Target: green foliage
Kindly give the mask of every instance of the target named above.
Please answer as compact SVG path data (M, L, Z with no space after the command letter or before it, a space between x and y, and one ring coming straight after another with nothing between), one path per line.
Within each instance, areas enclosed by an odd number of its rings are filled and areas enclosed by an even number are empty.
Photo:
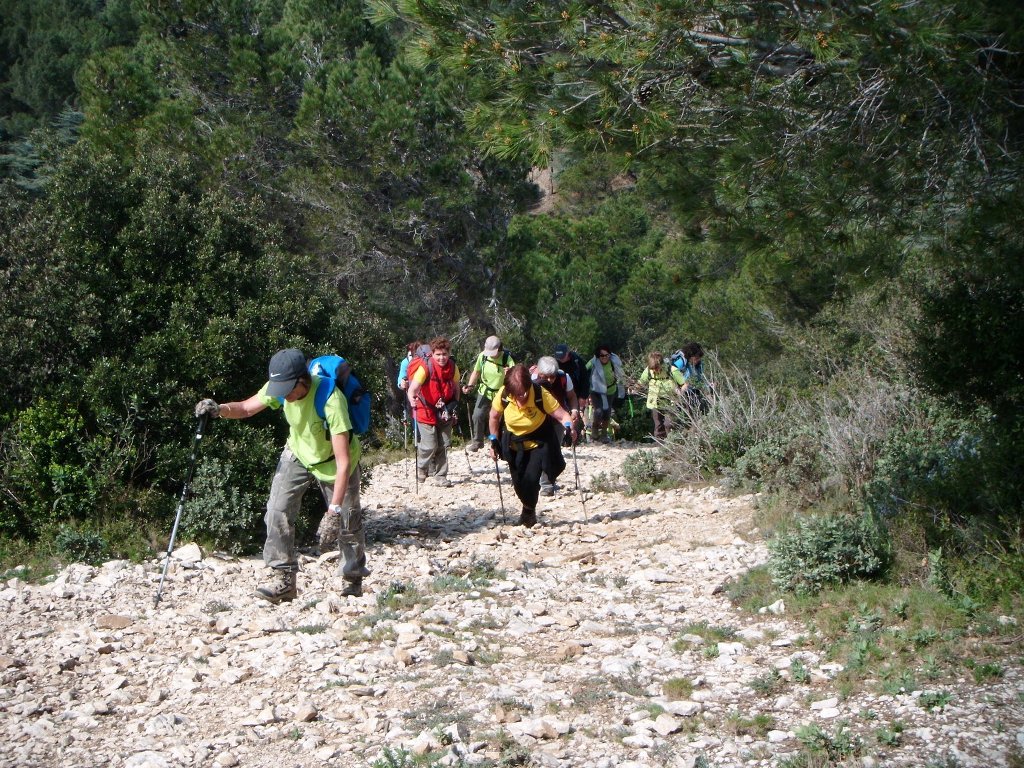
M820 437L802 425L785 432L771 435L750 447L735 463L735 476L753 483L758 488L768 492L792 491L811 500L818 498L820 486L824 479L825 469L822 458Z
M841 761L859 753L862 745L860 738L853 734L845 723L840 722L836 727L833 733L828 733L818 725L807 725L796 728L797 739L811 754L826 756L830 763Z
M858 517L840 516L813 517L797 521L790 530L781 532L769 543L770 559L769 564L773 579L780 588L800 594L813 594L828 586L845 583L855 579L874 579L884 575L891 563L891 545L886 529L867 515Z
M628 485L630 493L642 493L651 491L664 476L660 469L657 457L654 452L645 450L631 452L623 462L622 475Z
M179 533L183 540L198 540L214 548L237 554L253 551L262 534L259 523L266 503L265 484L252 489L238 483L230 467L216 457L208 457L198 463ZM253 441L266 455L272 452L274 446Z
M104 561L109 554L106 542L97 533L85 531L68 526L61 526L54 538L53 543L55 554L66 562L74 562L96 565Z

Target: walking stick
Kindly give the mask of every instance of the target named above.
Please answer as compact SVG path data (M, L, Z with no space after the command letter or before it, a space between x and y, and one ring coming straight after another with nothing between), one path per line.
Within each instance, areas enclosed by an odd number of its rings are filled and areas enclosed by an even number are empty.
M414 415L413 418L413 442L414 444L413 469L415 477L415 492L418 496L419 477L418 462L418 452L419 436L418 423Z
M154 601L154 608L159 604L165 579L167 574L176 536L184 506L188 497L197 459L199 446L208 420L208 413L203 413L198 419L190 460L180 499L177 508L170 538L168 545L161 577Z
M500 473L498 465L498 459L496 455L494 457L494 463L499 493L499 497L501 505L502 517L502 526L506 526L506 516L505 507L503 499L503 494L500 477Z
M466 458L469 471L471 476L474 474L469 455L468 448L464 432L460 423L459 425L457 421L460 436L463 442L464 454ZM467 404L467 410L468 408L468 402Z
M402 420L403 428L403 433L404 453L407 460L408 460L409 456L408 426L409 428L408 419L408 410L406 406L403 410Z
M581 506L583 514L583 524L586 524L587 520L587 514L585 506L585 497L580 482L580 478L576 453L576 448L575 441L571 442L576 486L579 493L581 502Z

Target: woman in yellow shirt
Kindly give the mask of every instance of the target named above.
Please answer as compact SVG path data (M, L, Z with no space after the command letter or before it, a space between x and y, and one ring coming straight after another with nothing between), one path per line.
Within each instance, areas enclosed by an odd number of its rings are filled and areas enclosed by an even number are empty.
M536 524L536 507L539 494L541 472L545 473L553 482L565 467L559 440L556 435L554 418L570 431L574 442L578 436L568 413L564 410L550 393L533 383L528 368L522 364L517 364L505 372L504 384L493 399L489 416L489 439L493 459L504 458L508 463L516 495L523 504L519 523L529 528Z

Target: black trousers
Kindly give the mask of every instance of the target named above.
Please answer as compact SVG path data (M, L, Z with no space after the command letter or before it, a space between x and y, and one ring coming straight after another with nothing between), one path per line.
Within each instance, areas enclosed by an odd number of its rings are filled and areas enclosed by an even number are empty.
M543 470L544 460L547 447L543 444L537 448L526 450L510 450L508 465L516 495L525 507L531 510L535 509L538 501L540 486L540 477Z

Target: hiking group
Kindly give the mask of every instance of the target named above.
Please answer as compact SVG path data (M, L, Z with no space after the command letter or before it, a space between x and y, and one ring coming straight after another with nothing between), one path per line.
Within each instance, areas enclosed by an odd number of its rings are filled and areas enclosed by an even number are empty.
M497 336L488 336L464 384L451 352L451 343L444 337L409 344L398 374L397 386L406 396L407 414L412 414L417 490L420 483L449 488L448 453L459 417L460 395L476 395L473 409L466 403L472 433L465 441L467 453L488 447L501 485L498 459L506 461L515 493L521 504L519 525L534 527L539 495L554 495L557 479L566 467L562 445L574 448L582 433L597 441L609 442L614 409L626 396L628 383L620 357L602 344L587 363L564 343L530 367L516 362ZM298 555L294 526L305 492L316 484L328 508L317 531L321 550L338 546L343 596L359 597L367 574L364 527L359 495L360 435L368 429L370 401L344 358L328 355L309 361L300 349L279 350L269 361L267 383L246 400L221 403L205 398L194 407L197 418L247 419L269 408L282 411L290 431L272 480L265 516L266 538L262 556L269 575L256 589L256 597L275 603L293 600L297 594ZM637 385L647 387L655 438L664 438L670 428L669 399L678 395L689 413L705 412L708 407L699 345L690 344L674 356L666 369L661 353L652 353Z

